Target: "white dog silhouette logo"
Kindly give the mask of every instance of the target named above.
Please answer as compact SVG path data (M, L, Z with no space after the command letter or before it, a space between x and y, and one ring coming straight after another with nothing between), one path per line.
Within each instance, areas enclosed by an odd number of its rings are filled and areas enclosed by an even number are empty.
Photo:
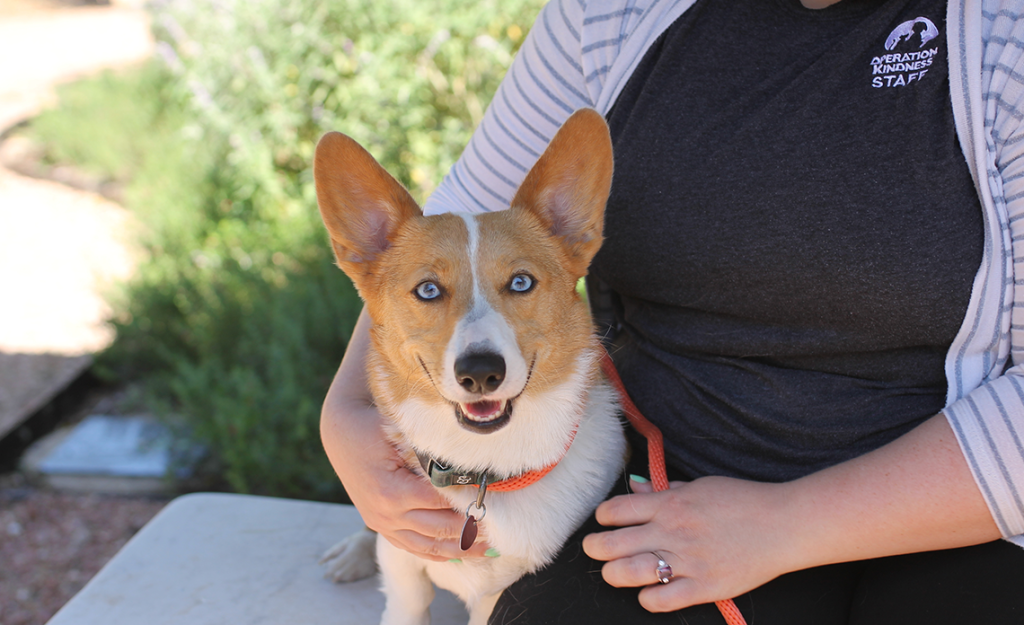
M920 44L917 48L923 48L926 43L939 35L939 31L933 22L927 18L923 17L918 17L916 19L904 22L895 28L888 37L885 43L886 50L893 50L901 43L910 43L916 35L920 34Z

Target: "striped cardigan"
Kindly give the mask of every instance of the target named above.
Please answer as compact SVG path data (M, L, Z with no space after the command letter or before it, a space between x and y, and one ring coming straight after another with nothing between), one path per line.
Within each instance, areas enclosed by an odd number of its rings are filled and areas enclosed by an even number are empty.
M1024 122L1024 11L1019 0L949 0L946 29L949 52L951 96L959 139L984 209L985 242L982 263L975 278L966 318L948 353L945 368L948 384L947 404L943 411L954 431L976 481L1003 536L1024 547ZM424 207L428 214L451 211L474 212L506 209L520 182L565 119L575 110L591 106L606 115L650 44L695 1L693 0L552 0L542 11L465 152Z

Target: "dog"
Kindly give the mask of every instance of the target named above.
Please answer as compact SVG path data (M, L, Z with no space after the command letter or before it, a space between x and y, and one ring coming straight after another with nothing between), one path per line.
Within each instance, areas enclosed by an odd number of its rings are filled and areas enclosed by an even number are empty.
M368 372L372 395L383 417L386 436L412 469L425 476L466 520L462 549L470 548L476 527L501 557L435 563L414 556L365 530L325 554L335 577L348 581L371 574L374 546L386 600L382 625L427 624L435 584L456 594L467 605L471 625L484 625L502 591L517 579L550 563L563 544L606 496L625 465L627 450L615 392L599 371L601 348L586 305L575 289L603 241L604 208L612 181L612 147L607 126L598 112L583 108L566 121L519 187L508 209L491 213L424 216L410 194L352 139L340 133L327 133L315 149L314 174L318 204L339 267L352 279L372 320Z

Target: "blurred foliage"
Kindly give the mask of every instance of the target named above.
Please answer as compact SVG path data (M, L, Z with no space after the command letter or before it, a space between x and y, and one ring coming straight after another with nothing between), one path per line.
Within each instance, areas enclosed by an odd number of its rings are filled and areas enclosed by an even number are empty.
M208 451L203 468L228 488L242 492L331 500L344 496L318 441L319 408L361 306L348 280L335 267L315 206L310 162L317 139L326 130L341 130L358 140L422 202L462 151L542 2L538 0L489 0L471 3L442 0L172 0L152 7L160 61L134 72L91 80L62 91L60 108L37 119L32 129L47 145L52 159L73 161L94 172L125 181L125 201L144 225L145 260L116 303L117 341L100 360L101 372L117 380L143 380L150 399L173 423Z
M309 167L316 142L324 130L341 130L361 143L422 202L461 153L542 2L535 0L487 0L471 3L448 0L332 0L328 2L271 0L174 0L158 6L155 14L161 54L190 91L202 129L229 140L228 163L246 176L237 197L256 203L268 202L278 209L306 211L314 199Z

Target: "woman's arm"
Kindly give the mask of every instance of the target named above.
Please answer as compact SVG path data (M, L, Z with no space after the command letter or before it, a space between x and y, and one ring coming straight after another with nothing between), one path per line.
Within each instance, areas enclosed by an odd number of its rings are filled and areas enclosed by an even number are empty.
M367 526L381 534L393 544L423 558L444 561L452 558L483 557L488 545L481 541L468 552L461 552L458 542L464 520L427 481L409 471L391 444L384 439L381 423L382 416L374 406L367 382L365 359L370 344L369 333L370 320L364 309L360 316L342 362L324 402L321 419L321 438L330 461Z
M615 586L650 586L639 593L642 605L650 611L667 611L737 596L785 573L832 563L979 544L1001 537L946 419L940 414L894 441L870 453L786 484L767 484L720 477L702 478L688 484L676 483L666 492L627 495L614 498L598 507L598 522L623 529L589 535L584 542L585 551L596 559L608 561L602 570L606 581ZM663 554L677 577L668 585L655 585L653 550Z

